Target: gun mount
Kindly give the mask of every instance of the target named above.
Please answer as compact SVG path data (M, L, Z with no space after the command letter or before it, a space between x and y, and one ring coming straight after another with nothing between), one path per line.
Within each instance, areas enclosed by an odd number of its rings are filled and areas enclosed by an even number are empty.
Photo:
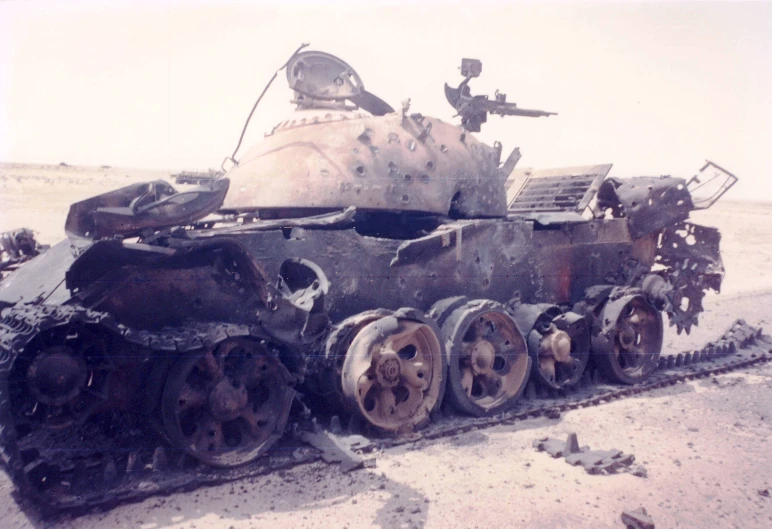
M488 113L502 116L547 117L558 113L537 110L519 108L516 103L508 102L506 94L495 91L494 100L490 100L487 95L472 96L470 91L469 82L472 78L479 77L482 70L482 62L475 59L463 58L461 68L461 73L465 78L456 89L445 83L445 94L448 101L462 119L462 127L469 132L480 132L482 124L486 122Z

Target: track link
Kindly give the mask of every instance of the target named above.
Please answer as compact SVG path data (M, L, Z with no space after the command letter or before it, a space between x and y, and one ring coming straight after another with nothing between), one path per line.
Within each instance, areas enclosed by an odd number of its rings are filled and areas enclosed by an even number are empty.
M595 406L619 399L636 395L690 380L712 376L772 361L772 337L763 334L761 330L748 325L744 320L736 320L720 338L705 345L702 349L659 357L658 367L645 382L632 386L608 385L602 378L599 369L589 369L585 372L581 384L569 392L554 392L542 393L530 382L524 398L513 409L499 416L480 419L465 419L462 425L456 417L444 424L439 423L412 437L384 441L383 446L396 446L422 439L436 439L455 435L478 429L501 425L509 425L521 420L540 417L558 417L562 412Z
M0 345L5 352L0 357L0 442L6 467L19 491L19 502L31 501L47 515L64 510L77 514L96 507L107 508L123 502L140 501L147 497L257 476L319 460L320 452L300 442L300 430L311 427L311 422L302 418L288 430L281 442L266 455L247 465L233 469L215 469L198 463L183 454L168 450L162 441L141 431L122 433L121 444L105 437L102 449L78 454L80 459L93 461L76 469L91 487L75 491L71 479L61 481L68 486L43 488L28 478L30 468L41 463L42 455L32 462L22 457L24 441L17 439L8 393L8 378L15 355L22 354L36 335L59 325L75 322L98 326L146 349L148 355L175 355L210 345L235 336L261 336L259 328L229 324L196 324L153 332L133 330L117 324L109 315L70 306L49 307L27 305L3 311L0 321ZM555 417L565 411L593 406L682 382L744 368L772 360L772 339L739 319L717 340L696 351L660 357L658 368L643 384L622 387L606 384L597 369L587 370L580 384L569 392L543 392L531 384L515 409L494 417L477 419L448 414L422 430L407 436L374 439L375 448L386 448L424 440L431 440L535 417ZM53 456L47 463L55 467L58 463ZM56 475L65 474L65 469L60 468Z

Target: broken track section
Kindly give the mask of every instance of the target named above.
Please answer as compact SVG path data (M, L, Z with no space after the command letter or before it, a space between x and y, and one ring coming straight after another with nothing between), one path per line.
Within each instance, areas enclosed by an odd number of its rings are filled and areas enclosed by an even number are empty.
M592 450L587 446L579 447L577 433L570 433L566 441L550 438L544 438L534 441L533 445L537 450L546 452L554 458L564 458L567 463L574 466L581 466L590 474L613 473L620 469L628 467L636 460L632 454L625 454L618 450Z

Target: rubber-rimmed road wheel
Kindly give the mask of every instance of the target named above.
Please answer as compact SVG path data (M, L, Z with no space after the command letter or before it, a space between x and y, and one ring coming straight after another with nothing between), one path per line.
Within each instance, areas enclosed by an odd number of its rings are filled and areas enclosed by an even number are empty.
M541 385L554 389L562 389L578 384L585 369L590 355L590 332L586 319L575 312L564 312L557 306L546 304L531 305L523 304L517 309L515 316L518 326L526 331L529 351L533 365L533 378Z
M333 326L326 342L324 351L326 363L319 377L319 388L324 398L334 407L349 407L349 402L342 390L342 373L346 355L353 341L362 329L369 324L382 318L391 315L392 311L384 309L375 309L354 315Z
M530 371L531 362L525 340L512 317L501 304L488 300L475 300L467 302L452 312L442 324L442 334L445 341L448 358L448 375L447 400L457 410L476 416L491 416L502 412L512 407L525 388Z
M359 331L349 347L342 368L341 388L351 408L372 425L383 431L401 433L409 432L424 425L441 402L444 390L446 369L444 349L439 338L439 330L432 321L414 309L401 309L392 314L381 318L366 325Z
M592 341L593 353L598 367L609 380L631 385L645 380L657 365L663 342L663 323L661 313L647 303L642 295L628 295L607 303L602 310L598 332Z

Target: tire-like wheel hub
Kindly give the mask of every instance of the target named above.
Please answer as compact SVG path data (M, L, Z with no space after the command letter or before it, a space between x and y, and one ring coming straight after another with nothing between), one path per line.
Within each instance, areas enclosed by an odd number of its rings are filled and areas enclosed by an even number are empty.
M528 346L534 367L531 377L543 387L560 390L576 385L580 380L589 359L591 335L587 320L580 314L570 311L565 311L558 306L547 304L538 304L534 305L524 304L517 309L516 318L523 329L528 329Z
M519 395L521 386L527 377L527 357L524 353L525 346L514 323L507 315L490 311L481 313L471 320L464 333L460 347L461 355L456 360L459 365L461 384L468 398L484 408L490 409ZM518 357L518 344L522 348Z
M604 323L597 336L593 338L593 350L599 366L607 377L613 381L628 384L633 384L643 381L656 368L663 340L663 328L661 314L640 295L634 294L609 301L604 308L600 320Z
M640 298L633 298L624 308L616 322L615 329L618 342L615 347L615 359L620 368L627 373L634 375L640 371L646 369L645 365L651 363L652 354L658 354L661 346L662 336L656 315L656 311Z
M515 321L503 306L490 300L465 301L450 312L442 323L443 340L449 345L448 354L449 375L448 388L448 399L454 407L461 411L479 416L492 415L504 411L513 405L524 389L530 370L530 364L526 343Z

